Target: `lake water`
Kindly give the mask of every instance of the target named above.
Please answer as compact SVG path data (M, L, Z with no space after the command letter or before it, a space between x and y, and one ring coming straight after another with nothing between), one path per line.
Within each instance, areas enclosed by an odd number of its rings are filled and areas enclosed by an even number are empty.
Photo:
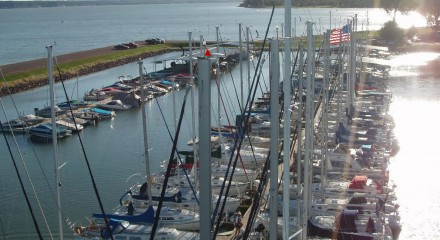
M45 46L56 41L55 52L60 54L154 37L169 39L187 39L187 31L192 31L194 38L201 34L208 40L215 40L215 26L220 26L221 39L238 40L238 23L250 27L253 38L264 35L270 15L270 9L246 9L236 7L237 3L217 3L213 4L165 4L121 6L23 9L0 9L0 27L2 34L0 45L0 65L47 57ZM440 133L438 125L440 114L440 79L419 77L411 68L399 67L398 70L410 70L390 80L388 85L393 94L391 109L396 125L395 132L402 148L391 164L391 179L396 184L403 226L400 239L439 239L440 190L436 181L436 172L439 168L436 150L436 138ZM141 117L141 110L119 112L114 120L101 122L96 126L87 127L81 134L106 211L117 205L126 187L139 180L145 171ZM53 237L57 238L57 220L53 194L54 170L51 144L32 143L25 136L17 135L15 140L21 151L21 158L13 141L11 147L40 226L46 238L50 237L32 191L36 192L45 214ZM60 170L62 182L62 213L66 222L88 223L86 218L99 209L77 138L73 136L59 142L59 161L66 164ZM6 239L36 239L35 230L15 173L3 136L0 139L0 196L0 234ZM181 107L184 91L179 91L174 94L169 94L147 104L148 133L153 172L159 170L161 161L168 159L172 144L158 106L160 105L170 131L174 133L173 120L173 98L176 99L177 110ZM367 14L370 18L369 29L377 29L390 18L380 9L319 9L293 9L293 15L297 17L298 35L304 35L304 21L315 21L315 32L321 32L330 27L330 11L333 26L342 26L348 17L358 14L359 28L367 26ZM88 90L108 85L116 81L118 76L138 76L138 63L131 63L126 65L66 81L67 93L81 96ZM48 105L48 87L42 87L34 90L12 95L19 113L32 113L34 108ZM178 148L182 150L190 149L185 143L191 136L191 105L188 101ZM238 85L240 71L236 68L221 79L222 87L229 90ZM413 66L433 55L413 55L407 59L394 59L398 65ZM284 9L276 9L269 36L276 36L275 25L280 25L284 18ZM9 118L17 116L10 97L2 97L2 103ZM237 113L235 92L226 96L228 112ZM178 52L143 60L148 72L154 69L153 61L160 58L177 56ZM65 237L70 240L72 235L66 224ZM213 107L217 104L216 89L213 93ZM57 83L57 96L62 96L62 90ZM410 26L404 18L399 18L402 25ZM0 121L5 121L5 114L1 110ZM222 112L222 122L226 123L226 115ZM31 181L26 176L25 165L28 170ZM197 91L195 91L195 105L197 108ZM265 65L265 82L268 77ZM33 182L33 190L29 182Z
M44 46L56 43L56 53L60 54L119 44L123 42L135 41L158 37L167 40L188 40L188 32L193 32L193 38L199 40L199 35L203 35L206 40L216 40L215 26L219 26L222 40L238 41L238 24L242 23L244 28L249 27L253 40L264 36L272 9L258 9L240 8L236 2L228 3L169 4L76 7L23 9L0 9L0 27L2 34L0 45L0 65L47 57ZM296 20L297 35L305 35L305 21L315 21L315 32L321 33L331 27L341 27L357 14L359 30L377 30L390 18L382 9L339 9L303 8L292 10L292 15ZM420 26L426 23L418 14L411 14L407 16L398 16L399 24L403 27L407 28L413 25ZM281 25L284 20L284 8L276 8L268 37L276 35L276 26L279 26L279 34L282 35Z

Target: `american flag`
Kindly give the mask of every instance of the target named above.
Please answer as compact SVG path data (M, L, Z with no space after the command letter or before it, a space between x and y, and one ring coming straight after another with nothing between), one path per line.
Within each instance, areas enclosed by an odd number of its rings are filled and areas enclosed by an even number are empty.
M340 39L343 42L349 42L350 40L350 31L351 33L350 25L346 25L341 28L339 28L331 30L330 39L330 43L331 45L335 45L340 43Z

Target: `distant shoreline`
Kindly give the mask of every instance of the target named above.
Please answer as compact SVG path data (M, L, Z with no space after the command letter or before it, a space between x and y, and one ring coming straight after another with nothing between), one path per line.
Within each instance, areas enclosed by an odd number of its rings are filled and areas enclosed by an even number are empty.
M120 5L134 5L157 4L167 4L190 3L209 3L212 1L206 0L151 0L147 3L143 0L110 0L102 1L96 1L0 1L0 9L7 9L30 8L34 8L57 7L67 7L90 6L97 6ZM216 2L237 2L238 5L241 2L234 0L216 0Z
M137 42L139 45L139 51L131 54L125 50L116 50L111 46L100 48L65 54L56 57L59 65L65 64L70 65L69 68L60 67L61 71L61 76L63 80L71 79L78 76L81 76L119 66L142 59L174 51L181 51L181 46L187 46L188 42L183 40L176 40L174 41L169 41L164 45L153 45L158 47L154 49L144 49L148 46L142 41ZM1 73L7 80L5 84L0 85L0 96L17 93L43 86L48 84L47 69L42 69L42 66L46 66L47 58L39 59L0 66ZM391 51L403 53L414 52L424 52L428 51L435 52L440 52L440 43L426 42L419 42L411 45L407 45L395 48L389 46ZM429 65L424 67L427 72L431 75L440 75L439 60L433 62L433 65ZM110 60L106 60L106 56L115 56L120 53L125 53L129 53L125 56ZM24 76L14 80L14 75ZM55 81L60 80L57 74L55 74ZM34 71L41 71L35 75ZM88 60L90 62L82 63Z

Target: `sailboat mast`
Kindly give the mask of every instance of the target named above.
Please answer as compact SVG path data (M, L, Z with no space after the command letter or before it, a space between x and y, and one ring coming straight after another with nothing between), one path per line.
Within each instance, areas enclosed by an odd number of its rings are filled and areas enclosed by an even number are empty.
M269 228L269 239L277 239L278 199L278 151L279 129L279 82L280 76L279 53L279 38L270 40L270 78L270 121L271 125L270 132L270 172L269 205L270 211L269 216L271 220Z
M219 58L216 65L216 73L217 91L218 91L217 98L217 103L218 125L218 129L219 133L218 133L220 145L223 145L221 130L221 104L220 106L221 100L221 96L219 78L220 71L219 66ZM219 44L219 28L217 25L216 30L216 46L218 57L220 53Z
M247 55L248 53L247 62L247 85L249 90L251 85L250 83L251 81L251 71L250 61L251 63L250 56L250 52L251 54L250 47L250 43L249 45L250 39L249 35L250 29L249 27L246 27L246 33Z
M289 229L289 211L290 193L289 195L290 179L290 153L291 141L290 137L291 117L290 111L291 97L291 89L292 91L291 82L291 31L291 0L285 0L285 29L284 50L285 58L284 66L283 89L284 96L283 103L284 103L283 110L284 123L283 134L284 143L283 148L283 208L283 222L287 224L283 224L283 239L288 239L290 230Z
M312 153L313 123L313 93L314 95L313 86L313 81L314 51L313 22L307 22L307 61L306 92L306 110L305 114L306 118L305 127L305 136L304 145L305 149L304 170L304 194L303 205L302 228L303 230L302 239L305 240L307 239L307 223L309 215L310 188L310 165L312 157Z
M241 95L240 102L240 108L242 113L244 109L244 98L243 87L244 89L243 82L243 73L242 54L243 51L242 46L242 37L241 39L242 31L242 25L240 22L239 27L239 60L240 78L240 86L241 92L240 97Z
M145 107L145 95L143 79L143 73L142 71L143 67L143 63L142 61L138 61L139 67L140 82L141 90L141 103L142 115L142 119L144 142L144 155L146 167L147 183L147 191L149 204L151 207L152 203L151 181L151 173L149 159L148 139L147 134L146 114Z
M350 115L350 119L349 120L351 125L351 118L353 117L354 113L354 105L355 95L356 73L356 35L354 34L356 30L357 22L357 15L356 13L351 23L350 40L350 79L350 87L348 91L350 92L350 107L349 111Z
M329 81L331 80L329 79L330 49L330 30L327 30L324 34L324 75L323 82L324 96L322 102L322 117L321 121L322 131L322 152L321 157L322 161L321 168L321 186L326 186L327 172L328 155L327 140L328 120L327 118L329 105L328 107L329 88L330 86ZM321 187L321 196L325 197L324 196L324 187Z
M56 191L56 200L58 215L59 232L59 236L61 240L63 239L63 225L61 210L61 206L60 188L61 186L59 172L59 164L57 144L57 133L58 135L56 121L55 101L53 71L53 46L49 46L45 48L47 48L48 54L48 73L50 88L49 92L50 92L51 119L52 129L52 137L53 155L55 175Z
M190 70L191 88L190 92L191 96L191 104L192 120L191 125L192 123L192 131L193 153L194 160L193 167L193 173L195 185L195 189L198 189L198 154L196 140L196 134L195 117L196 113L195 108L194 84L195 84L193 81L194 77L193 68L193 55L192 46L193 42L192 37L192 32L188 32L189 40L189 57L190 67L189 72Z

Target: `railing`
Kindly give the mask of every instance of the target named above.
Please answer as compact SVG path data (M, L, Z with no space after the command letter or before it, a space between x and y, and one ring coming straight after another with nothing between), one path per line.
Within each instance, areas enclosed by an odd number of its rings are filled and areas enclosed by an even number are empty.
M299 230L288 238L288 240L291 240L301 233L302 233L303 229L301 229Z

